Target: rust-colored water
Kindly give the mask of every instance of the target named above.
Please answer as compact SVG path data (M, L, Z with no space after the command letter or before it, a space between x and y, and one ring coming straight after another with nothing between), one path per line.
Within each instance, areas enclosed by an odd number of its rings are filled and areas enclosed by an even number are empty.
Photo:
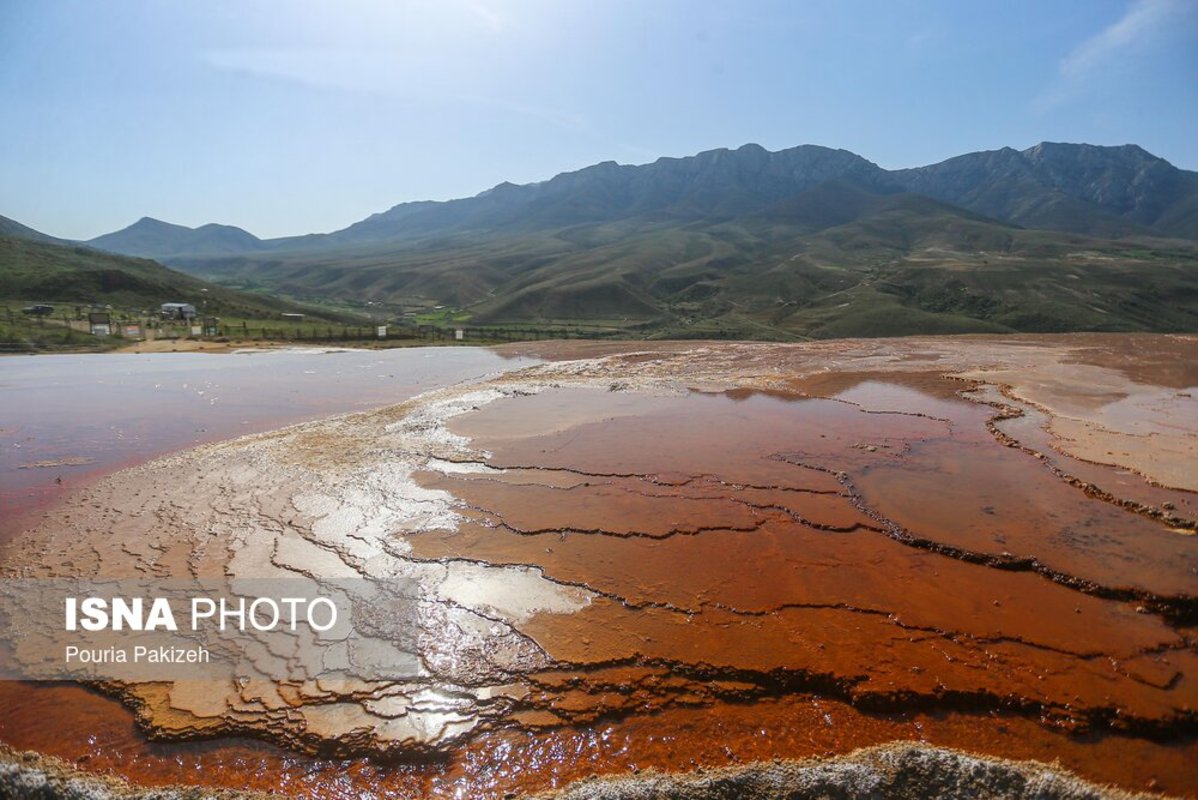
M992 713L928 712L866 714L842 702L798 693L711 708L679 708L586 725L483 734L443 763L380 766L367 760L312 759L253 741L148 743L137 733L131 714L118 703L77 686L0 682L0 703L9 711L0 717L0 740L14 747L53 755L90 772L121 777L141 786L186 785L279 792L333 800L364 797L504 797L511 793L549 789L596 774L628 774L646 769L681 771L780 758L822 757L893 740L919 741L1014 759L1056 759L1065 767L1100 782L1177 794L1192 793L1198 744L1191 738L1163 746L1146 739L1114 735L1071 736L1049 730L1029 719Z
M876 376L820 387L831 399L745 392L657 397L586 389L558 389L496 401L451 425L492 454L487 464L505 471L419 475L423 485L448 490L468 505L461 529L409 536L415 558L530 565L550 579L594 592L593 602L577 614L539 615L520 628L548 653L555 666L524 677L536 697L499 729L484 731L436 763L390 765L308 758L255 742L146 743L116 702L72 685L0 684L0 740L150 786L177 783L299 792L313 796L489 796L551 788L588 775L827 755L896 739L912 739L1005 757L1052 759L1092 780L1179 794L1198 792L1198 684L1190 624L1197 587L1194 538L1067 483L1042 458L1000 442L985 426L996 410L955 396L964 385L931 377L889 382ZM1023 430L1029 450L1046 443Z

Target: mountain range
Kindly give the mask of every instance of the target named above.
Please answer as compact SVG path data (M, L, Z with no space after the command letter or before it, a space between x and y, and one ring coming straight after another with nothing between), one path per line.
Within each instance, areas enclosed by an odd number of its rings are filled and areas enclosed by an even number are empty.
M685 158L661 158L650 164L634 167L605 162L540 183L521 185L504 183L471 198L442 202L406 202L333 233L263 240L238 227L210 224L193 229L145 217L125 229L90 240L91 246L125 254L158 258L336 247L364 243L405 241L437 234L472 231L532 231L637 218L697 221L786 212L775 206L827 181L844 181L880 194L916 193L1001 221L1024 227L1107 236L1151 234L1198 239L1198 173L1182 170L1132 144L1120 147L1043 143L1020 152L1012 149L972 153L925 167L888 171L855 154L809 144L772 153L752 143L736 150L718 149Z
M808 145L772 152L753 144L635 166L606 162L530 185L501 184L468 199L403 203L333 233L263 240L238 227L210 224L193 229L148 218L85 243L92 248L157 259L186 272L228 285L304 298L335 297L415 309L446 305L479 324L581 323L653 335L794 337L964 331L1198 329L1198 173L1179 169L1139 147L1044 143L1032 147L972 153L914 169L886 170L852 152Z

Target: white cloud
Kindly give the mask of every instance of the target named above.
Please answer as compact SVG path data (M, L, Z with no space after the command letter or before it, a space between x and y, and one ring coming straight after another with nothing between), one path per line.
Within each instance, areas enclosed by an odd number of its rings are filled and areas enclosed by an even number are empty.
M1060 64L1060 73L1062 77L1073 80L1081 79L1110 60L1149 46L1158 34L1166 30L1168 21L1185 8L1180 0L1139 0L1132 4L1122 18L1074 49Z
M938 31L931 27L925 27L908 36L905 41L905 45L908 50L919 51L928 49L934 45L941 37Z
M472 2L466 6L478 21L494 33L501 33L505 26L503 18L491 8L480 3Z
M203 55L207 63L219 70L292 81L314 87L370 92L389 91L395 87L394 79L397 63L386 54L318 49L248 49L242 50L209 51Z
M295 83L312 88L378 95L415 103L473 105L532 118L567 131L588 132L591 127L584 116L573 112L540 106L472 90L471 83L427 60L407 59L393 52L316 49L249 49L241 50L210 51L202 55L209 66L219 70Z
M1194 0L1137 0L1130 4L1121 18L1098 33L1078 45L1062 59L1053 84L1038 97L1034 104L1035 109L1042 112L1050 110L1073 97L1085 88L1087 82L1099 72L1117 65L1128 57L1151 48L1178 18L1195 9Z

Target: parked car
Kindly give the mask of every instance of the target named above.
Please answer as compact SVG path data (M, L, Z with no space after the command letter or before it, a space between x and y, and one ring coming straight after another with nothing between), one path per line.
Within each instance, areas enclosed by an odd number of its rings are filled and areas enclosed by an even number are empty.
M160 307L160 314L163 319L178 319L189 320L197 316L197 312L195 306L191 304L175 302L163 303Z

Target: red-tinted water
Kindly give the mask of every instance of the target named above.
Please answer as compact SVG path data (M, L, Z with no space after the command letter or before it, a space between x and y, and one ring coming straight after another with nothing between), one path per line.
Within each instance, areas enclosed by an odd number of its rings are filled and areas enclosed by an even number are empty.
M828 400L744 392L658 397L569 388L500 400L451 424L493 454L488 463L507 471L419 476L426 486L447 489L468 505L461 529L409 536L415 558L532 565L550 579L594 591L596 600L579 613L537 616L520 628L549 654L554 667L520 677L532 694L498 729L485 730L435 763L392 765L308 758L254 742L147 743L116 702L71 685L0 685L0 740L148 785L175 783L295 792L318 797L381 796L489 797L550 788L590 775L828 755L901 737L1006 757L1054 760L1092 780L1182 794L1195 792L1195 654L1186 628L1161 609L1183 607L1195 594L1192 537L1070 485L1032 454L1003 445L985 427L995 409L956 398L960 384L925 376L897 383L878 379L841 381Z
M68 490L114 470L195 445L276 428L311 419L400 402L421 392L532 362L501 357L488 349L458 347L344 351L283 350L214 355L197 353L56 355L0 358L0 542L28 523L27 514L54 501Z

